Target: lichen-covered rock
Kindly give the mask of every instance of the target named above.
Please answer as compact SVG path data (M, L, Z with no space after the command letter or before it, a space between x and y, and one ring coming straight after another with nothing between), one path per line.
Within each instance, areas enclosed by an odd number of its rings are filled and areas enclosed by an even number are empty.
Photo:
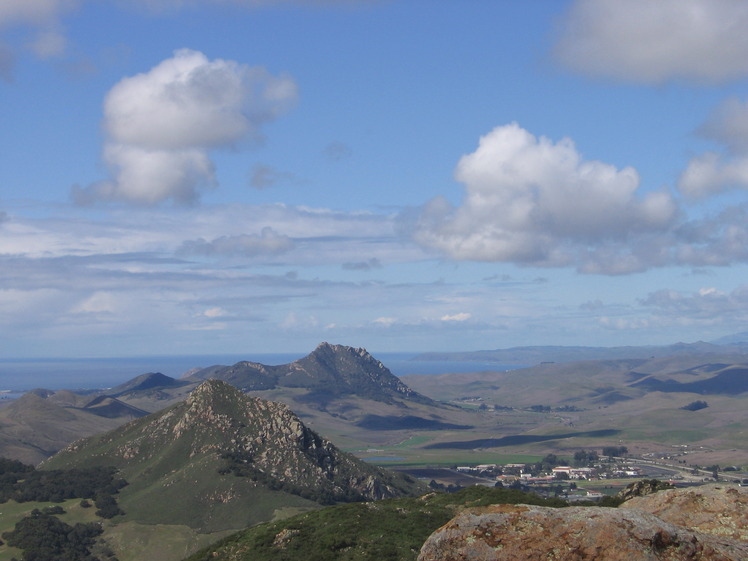
M465 511L431 535L421 549L418 561L691 561L744 561L748 559L748 544L734 540L693 531L664 521L652 514L633 509L574 507L557 509L545 507L524 505L495 505L488 507Z
M642 510L651 513L668 522L719 536L732 538L748 542L748 488L719 484L711 484L696 487L665 490L652 495L637 497L625 502L620 508Z
M667 489L671 489L674 487L670 484L656 479L647 479L643 480L637 481L629 485L616 496L625 501L637 497L648 495Z

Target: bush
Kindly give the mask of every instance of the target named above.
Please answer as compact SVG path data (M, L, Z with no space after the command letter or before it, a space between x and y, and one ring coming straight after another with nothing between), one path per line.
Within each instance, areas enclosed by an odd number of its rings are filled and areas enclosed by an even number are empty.
M701 400L696 400L682 407L680 409L691 411L695 411L709 407L708 406L708 402Z

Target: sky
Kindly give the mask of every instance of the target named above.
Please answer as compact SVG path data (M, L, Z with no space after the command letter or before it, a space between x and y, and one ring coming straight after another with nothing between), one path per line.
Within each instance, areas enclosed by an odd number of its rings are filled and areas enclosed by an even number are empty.
M307 352L323 341L387 352L479 350L529 345L644 345L713 340L746 330L748 303L748 3L740 0L227 0L0 0L0 357L111 357L232 353Z

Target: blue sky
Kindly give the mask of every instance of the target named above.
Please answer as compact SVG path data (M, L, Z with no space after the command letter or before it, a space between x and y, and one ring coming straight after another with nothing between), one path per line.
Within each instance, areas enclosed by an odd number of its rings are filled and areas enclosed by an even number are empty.
M746 330L748 311L748 205L748 4L738 0L401 1L225 0L4 0L0 10L0 352L7 357L306 352L324 340L380 351L472 350L527 345L635 345L707 340Z

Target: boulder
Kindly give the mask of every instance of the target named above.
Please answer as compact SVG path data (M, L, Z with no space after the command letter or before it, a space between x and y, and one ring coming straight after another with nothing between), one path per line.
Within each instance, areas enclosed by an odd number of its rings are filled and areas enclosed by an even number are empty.
M665 490L649 495L632 498L619 508L640 510L654 514L664 521L718 536L732 538L748 542L748 488L721 484L709 484L703 486Z
M748 559L748 543L691 530L662 520L653 514L632 508L622 509L587 507L552 508L526 505L493 505L488 507L466 510L430 536L421 549L418 561L635 561L744 561Z

